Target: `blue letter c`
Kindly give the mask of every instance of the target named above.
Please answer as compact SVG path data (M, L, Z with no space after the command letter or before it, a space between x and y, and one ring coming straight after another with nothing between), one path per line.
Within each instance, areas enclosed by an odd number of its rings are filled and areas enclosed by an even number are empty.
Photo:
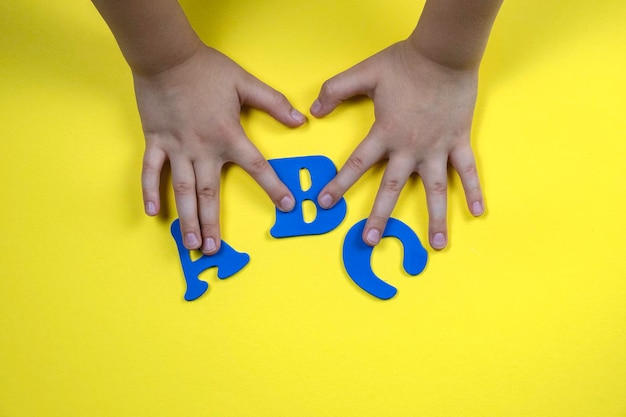
M363 230L366 220L362 220L354 225L346 235L343 247L343 259L345 268L348 274L355 283L365 291L378 298L385 300L391 298L397 293L397 289L382 280L373 273L371 266L371 256L374 248L364 243L362 237ZM382 237L396 237L402 242L404 251L403 260L403 268L409 275L417 275L423 271L427 262L428 254L417 236L409 226L394 218L390 218L388 222Z

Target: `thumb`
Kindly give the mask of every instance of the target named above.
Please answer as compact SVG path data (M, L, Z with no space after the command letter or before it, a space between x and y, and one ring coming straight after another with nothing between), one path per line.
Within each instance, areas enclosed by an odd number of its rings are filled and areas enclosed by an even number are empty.
M327 115L333 111L340 103L346 100L359 95L368 95L374 89L376 82L374 78L370 76L363 62L331 78L323 83L319 95L312 105L310 109L311 114L316 117L322 117Z
M250 75L243 91L239 92L242 104L244 104L264 111L283 124L290 127L298 127L306 122L306 118L303 114L293 107L285 95Z

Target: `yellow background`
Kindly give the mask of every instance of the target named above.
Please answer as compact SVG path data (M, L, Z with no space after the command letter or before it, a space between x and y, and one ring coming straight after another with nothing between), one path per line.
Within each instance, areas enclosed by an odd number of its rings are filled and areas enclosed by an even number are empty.
M401 245L388 238L373 253L374 270L399 289L396 298L382 302L364 293L349 280L341 263L341 244L350 226L368 215L384 165L372 170L347 193L348 215L337 229L323 236L271 239L274 207L259 187L238 166L226 169L223 182L223 236L236 249L251 254L251 263L236 276L220 282L213 271L203 274L211 289L191 304L183 300L184 280L169 226L176 216L172 193L168 192L165 214L156 219L143 215L139 179L143 142L128 70L111 35L90 2L0 1L0 193L0 417L46 416L241 416L626 417L626 119L625 115L626 9L623 0L587 1L508 1L500 11L483 64L473 137L489 213L477 220L468 215L459 179L452 173L449 200L450 246L442 252L431 251L427 269L417 277L406 276L401 269ZM409 1L210 2L187 0L182 4L203 39L282 92L300 109L307 110L324 80L411 33L424 3ZM246 131L268 158L323 154L340 166L373 123L372 103L362 100L347 103L328 117L291 131L257 110L243 115ZM406 223L425 241L427 221L423 188L414 178L403 192L394 216Z

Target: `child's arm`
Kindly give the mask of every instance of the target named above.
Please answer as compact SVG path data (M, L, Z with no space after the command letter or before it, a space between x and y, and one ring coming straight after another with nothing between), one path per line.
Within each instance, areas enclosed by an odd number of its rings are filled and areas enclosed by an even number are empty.
M449 161L461 177L469 209L475 217L484 213L484 202L470 140L471 127L477 92L478 69L489 34L502 0L428 0L418 24L409 38L390 47L325 82L311 109L312 114L317 117L325 116L344 100L357 95L367 95L374 101L376 120L367 136L357 147L337 175L319 194L318 201L324 207L330 207L371 167L380 160L388 159L388 164L363 233L363 240L372 246L377 244L407 180L414 173L419 174L424 184L429 214L429 242L434 249L443 249L448 243L447 220L447 166Z
M111 29L133 73L136 96L146 142L142 175L142 187L146 214L157 215L160 205L159 184L160 174L166 159L170 162L175 197L184 244L189 249L201 248L204 253L213 254L219 249L221 240L219 222L219 192L221 169L226 162L234 162L248 172L261 186L280 210L290 211L294 205L293 195L279 179L269 164L244 133L240 123L240 112L243 105L251 106L265 111L287 126L296 127L305 123L305 117L293 107L283 95L255 78L223 54L203 44L192 29L176 0L92 0Z

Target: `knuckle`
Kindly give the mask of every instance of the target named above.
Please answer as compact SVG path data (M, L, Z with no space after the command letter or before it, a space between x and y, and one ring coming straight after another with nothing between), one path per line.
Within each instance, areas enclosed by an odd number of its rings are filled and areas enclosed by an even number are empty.
M217 126L216 133L219 135L218 139L227 143L234 143L238 138L238 131L230 125L226 124L220 124Z
M386 224L388 220L388 217L375 214L371 214L368 218L368 226L382 229Z
M325 97L333 97L335 94L337 90L336 81L335 79L330 79L326 81L322 84L322 85L320 93L320 96Z
M478 174L477 167L475 163L471 163L463 166L459 169L461 175L466 176L475 176Z
M239 132L238 127L229 120L216 120L211 122L211 132L209 133L200 131L193 134L200 142L207 140L207 138L213 139L219 142L224 142L229 143L234 141L238 136Z
M428 187L429 194L430 193L433 195L445 195L447 192L447 183L444 181L437 181L433 183Z
M195 191L193 185L188 182L184 181L177 181L172 184L175 194L183 195L187 195Z
M376 121L376 126L382 136L387 137L394 137L400 135L399 126L402 126L402 123L398 121L395 117L388 117L381 121ZM408 143L416 143L414 134L410 133L408 135Z
M382 190L390 194L398 194L401 190L403 185L402 182L396 179L386 180L382 185Z
M198 230L198 226L197 219L193 218L186 218L180 217L180 225L181 231L184 235L188 233L196 233Z
M144 175L148 175L155 174L159 173L160 169L160 166L156 162L151 159L147 158L144 158L142 164L142 171Z
M321 193L320 191L320 194L329 194L331 197L333 202L339 201L338 200L343 196L343 192L344 192L340 186L339 186L335 180L330 181Z
M147 155L156 150L159 149L160 145L163 141L162 135L156 130L152 130L144 128L143 133L145 139L146 147L146 155Z
M353 156L350 156L346 163L346 167L356 173L360 173L364 171L365 167L365 165L364 161L360 156L356 155L351 155Z
M147 180L144 178L142 178L141 183L141 187L143 192L145 196L149 195L151 196L155 195L158 190L158 187L152 183L153 182Z
M431 232L434 233L440 232L444 234L447 230L447 223L446 225L447 220L445 214L446 213L435 213L431 212L429 215L429 223L428 227Z
M201 200L213 200L217 198L219 192L217 188L209 186L201 186L197 191L198 198Z
M207 236L217 237L218 234L219 236L219 223L214 221L203 221L200 225L202 232L203 236L209 237Z
M288 100L286 96L282 93L278 91L274 90L270 93L270 99L271 103L275 106L283 106L288 105Z
M467 187L466 191L465 191L467 196L472 198L473 199L480 198L482 195L482 191L480 185L476 185L471 187Z
M265 158L261 156L257 156L251 160L249 166L249 170L252 175L257 175L266 172L270 167L269 163Z

